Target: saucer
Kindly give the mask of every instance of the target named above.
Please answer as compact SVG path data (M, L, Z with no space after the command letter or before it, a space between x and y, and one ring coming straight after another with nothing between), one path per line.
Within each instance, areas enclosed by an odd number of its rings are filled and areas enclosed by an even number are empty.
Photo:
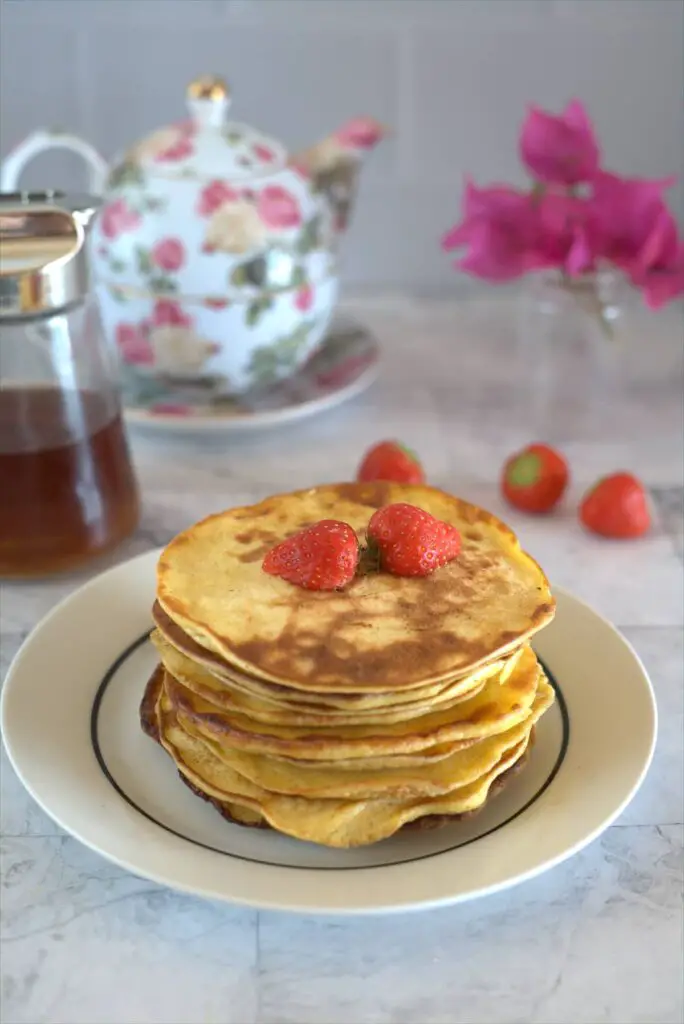
M147 403L126 407L124 411L126 422L132 427L165 432L212 431L243 432L277 426L305 418L334 407L357 396L368 388L377 377L380 355L378 343L364 327L351 321L340 320L335 323L317 351L297 373L286 379L240 396L228 396L207 392L201 385L169 382L161 392L158 387Z

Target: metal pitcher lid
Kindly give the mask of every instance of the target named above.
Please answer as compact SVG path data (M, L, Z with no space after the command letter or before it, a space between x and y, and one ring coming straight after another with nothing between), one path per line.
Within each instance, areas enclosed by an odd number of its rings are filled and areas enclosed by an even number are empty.
M86 228L99 203L95 197L86 195L67 195L53 191L0 193L0 318L32 317L44 315L78 303L85 298L89 286L88 263L84 244Z

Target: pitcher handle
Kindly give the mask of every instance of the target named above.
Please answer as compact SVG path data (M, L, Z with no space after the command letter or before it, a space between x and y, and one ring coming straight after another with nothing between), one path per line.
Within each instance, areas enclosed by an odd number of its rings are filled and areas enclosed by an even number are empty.
M61 133L41 129L31 134L8 154L3 162L0 174L0 191L7 192L17 191L18 182L26 165L40 153L53 149L61 149L73 152L80 156L87 164L90 172L89 191L97 195L102 195L108 173L108 164L94 147L78 137L67 133Z

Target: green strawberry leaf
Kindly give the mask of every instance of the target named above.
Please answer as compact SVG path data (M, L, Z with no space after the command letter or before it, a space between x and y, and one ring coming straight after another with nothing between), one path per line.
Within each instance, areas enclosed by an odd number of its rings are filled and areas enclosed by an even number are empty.
M512 462L507 471L507 477L508 481L512 486L524 488L532 486L537 483L540 478L542 470L542 465L540 457L534 453L528 452L522 454Z

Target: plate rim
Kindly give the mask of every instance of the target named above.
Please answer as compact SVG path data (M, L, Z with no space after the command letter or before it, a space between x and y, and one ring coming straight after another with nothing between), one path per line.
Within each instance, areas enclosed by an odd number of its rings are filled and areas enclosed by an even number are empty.
M306 889L308 880L327 878L326 887L344 885L350 874L361 880L370 873L376 877L384 872L388 876L406 873L412 864L393 864L382 867L360 867L352 873L345 869L297 868L298 882L294 886L283 885L283 898L245 896L198 881L189 883L140 862L112 852L68 823L63 814L51 810L39 789L29 781L21 767L22 755L14 751L8 722L14 693L21 675L23 661L40 642L45 630L69 611L70 606L86 599L90 591L99 588L107 589L130 574L149 571L153 588L154 568L162 548L144 552L93 577L60 600L28 634L9 666L0 695L0 728L10 764L29 795L61 829L94 852L136 876L146 878L167 888L256 910L281 911L309 915L361 916L410 912L461 903L499 892L522 883L555 867L592 842L618 818L639 789L651 764L658 735L658 711L652 683L640 657L632 645L613 624L584 601L560 586L553 589L561 604L568 601L590 615L601 629L610 633L612 641L620 646L638 669L644 697L650 713L648 745L635 776L619 802L588 832L581 830L575 841L559 850L556 854L538 859L527 868L475 888L438 893L428 898L389 898L381 894L368 903L345 905L314 898L303 902L294 895L291 899L287 890ZM250 875L285 873L285 878L293 876L288 867L251 863L246 866ZM487 844L489 839L501 840L503 829L496 835L486 836L471 845L470 849ZM435 855L434 859L457 858L462 847ZM142 831L163 832L157 825L149 823ZM107 780L107 785L118 802L122 799ZM516 832L527 815L527 810L515 824ZM235 864L238 860L223 852L222 856ZM88 721L84 732L89 735ZM98 684L95 678L93 696ZM314 889L322 887L317 880Z

